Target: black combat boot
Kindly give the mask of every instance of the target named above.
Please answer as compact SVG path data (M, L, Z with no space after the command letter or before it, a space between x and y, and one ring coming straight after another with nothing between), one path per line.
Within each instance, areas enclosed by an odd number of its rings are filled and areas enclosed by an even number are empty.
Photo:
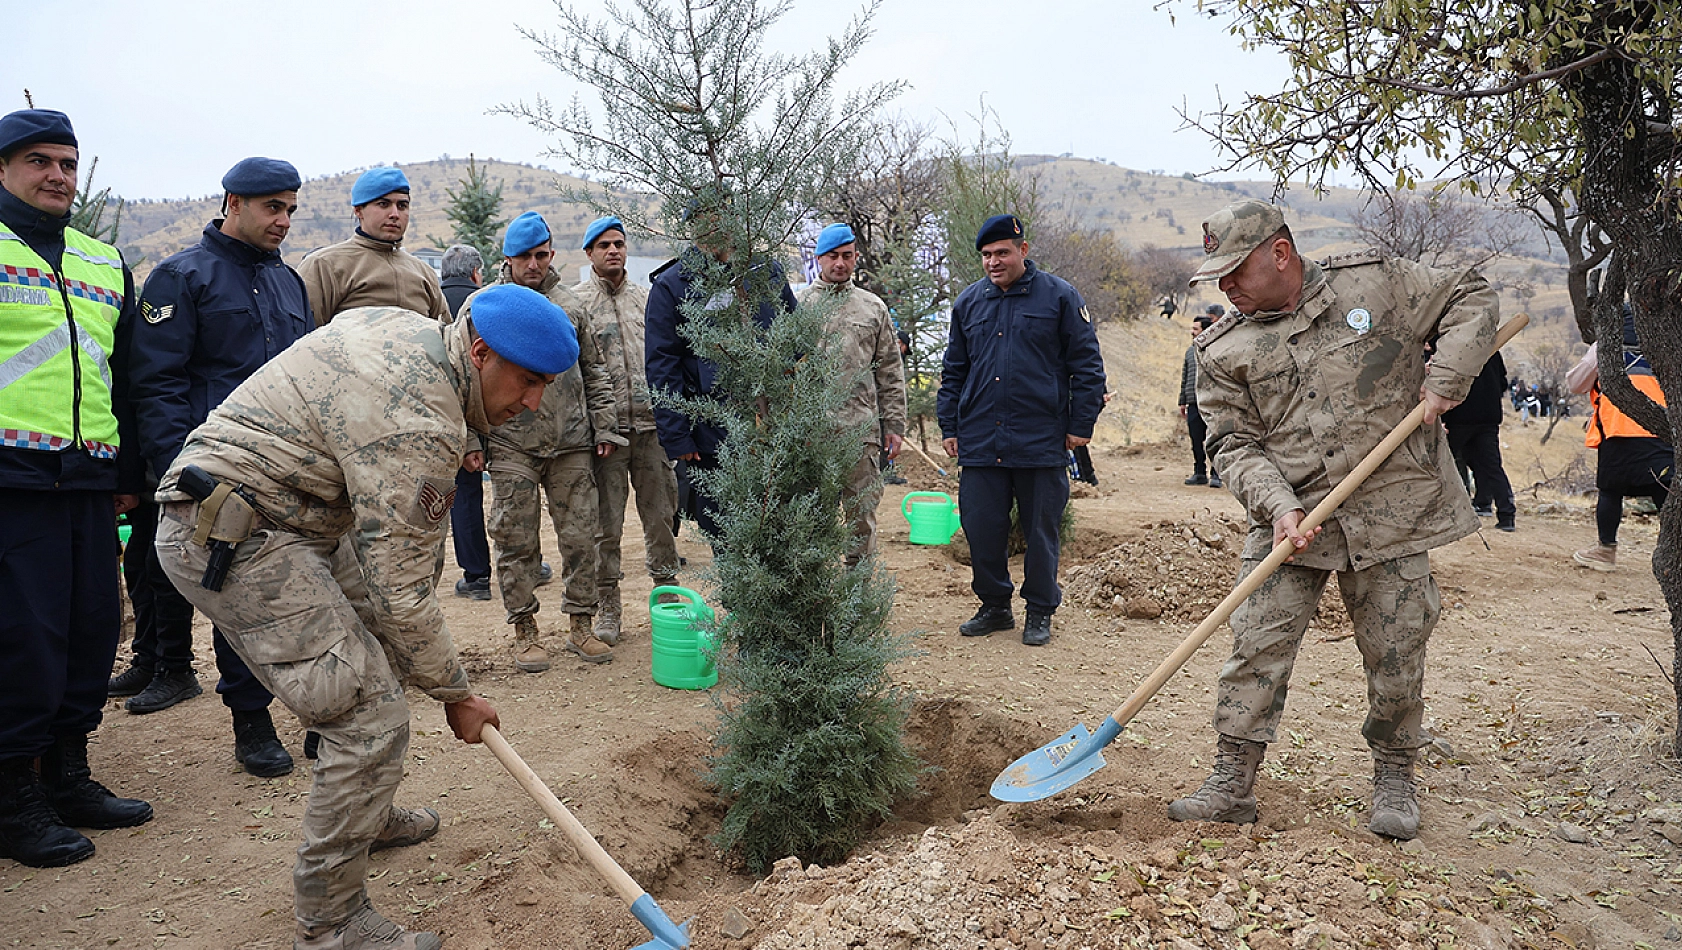
M235 756L245 771L254 776L267 778L285 775L293 770L293 760L276 735L268 708L260 708L252 711L232 711L235 742Z
M1022 643L1029 646L1043 646L1049 642L1051 635L1051 614L1029 611L1026 616L1022 637Z
M125 708L132 714L148 714L164 710L202 693L202 688L193 670L187 669L180 671L160 670L143 690L126 701Z
M25 757L0 760L0 855L32 867L60 867L83 860L93 855L96 847L89 839L64 823L49 803L31 761Z
M154 677L154 670L137 662L121 673L110 678L108 684L108 697L125 697L137 695L150 684Z
M962 636L968 637L985 636L996 631L1007 631L1014 628L1014 618L1008 606L992 606L983 604L972 618L960 625L959 631Z
M64 823L76 827L111 829L136 826L151 820L153 813L151 806L143 800L119 798L92 778L87 755L88 737L84 733L56 736L54 744L41 758L41 785L45 789L48 801Z

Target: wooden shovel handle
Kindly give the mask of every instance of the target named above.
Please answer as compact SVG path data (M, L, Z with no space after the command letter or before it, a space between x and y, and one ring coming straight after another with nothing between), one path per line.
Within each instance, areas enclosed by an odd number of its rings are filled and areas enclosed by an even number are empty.
M909 447L932 467L942 476L946 476L948 472L946 468L938 463L915 442L907 437L901 445ZM957 460L951 460L955 463Z
M614 891L627 905L634 904L645 892L614 860L560 801L537 774L524 761L493 726L485 725L482 729L482 740L504 767L563 832L575 849L609 884Z
M1111 716L1119 725L1124 727L1231 615L1295 550L1290 538L1281 540L1270 553L1136 689ZM1422 401L1391 433L1366 455L1363 459L1301 522L1299 528L1305 532L1323 523L1422 423L1426 407ZM1497 351L1529 323L1528 315L1518 314L1499 328L1492 352Z

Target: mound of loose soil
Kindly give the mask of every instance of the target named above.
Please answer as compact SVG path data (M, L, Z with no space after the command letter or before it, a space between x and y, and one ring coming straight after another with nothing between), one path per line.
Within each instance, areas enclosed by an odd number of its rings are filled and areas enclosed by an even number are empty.
M1065 571L1064 599L1083 606L1120 612L1131 619L1200 623L1233 588L1248 526L1244 519L1222 512L1207 512L1187 520L1164 520L1141 525L1136 540L1119 544ZM1350 622L1339 597L1323 597L1314 624L1324 630L1346 631Z

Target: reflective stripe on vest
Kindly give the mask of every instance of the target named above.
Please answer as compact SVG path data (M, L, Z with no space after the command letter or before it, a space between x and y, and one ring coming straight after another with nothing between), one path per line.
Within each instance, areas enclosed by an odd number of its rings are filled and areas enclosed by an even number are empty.
M117 425L112 410L109 360L122 301L123 269L117 250L67 227L61 273L56 271L15 234L0 226L0 446L58 452L78 444L97 457L114 457L118 442Z

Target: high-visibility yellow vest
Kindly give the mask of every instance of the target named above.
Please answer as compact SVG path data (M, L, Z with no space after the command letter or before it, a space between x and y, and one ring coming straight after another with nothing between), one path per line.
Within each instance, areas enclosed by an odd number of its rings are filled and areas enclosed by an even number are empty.
M79 444L95 457L115 458L119 438L112 408L110 358L125 285L122 263L117 249L66 227L62 273L57 273L20 238L0 224L0 446L58 452Z

